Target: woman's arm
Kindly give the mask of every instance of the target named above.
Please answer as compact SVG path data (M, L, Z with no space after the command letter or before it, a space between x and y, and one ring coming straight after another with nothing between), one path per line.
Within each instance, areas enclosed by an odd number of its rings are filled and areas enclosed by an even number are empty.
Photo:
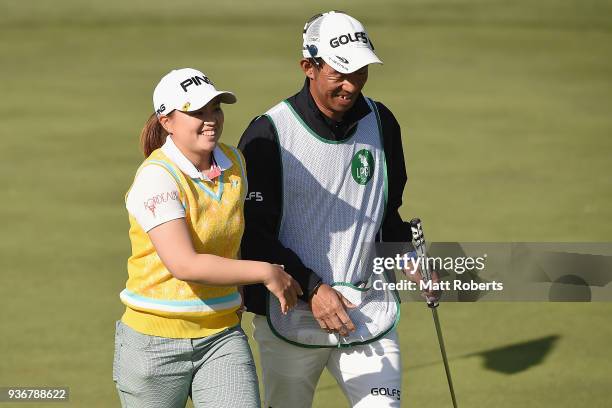
M281 301L281 311L285 312L297 303L297 296L302 294L302 290L297 282L279 266L264 262L231 259L209 254L199 254L195 250L184 218L172 220L157 226L148 231L149 236L161 260L176 279L194 283L223 286L262 283Z

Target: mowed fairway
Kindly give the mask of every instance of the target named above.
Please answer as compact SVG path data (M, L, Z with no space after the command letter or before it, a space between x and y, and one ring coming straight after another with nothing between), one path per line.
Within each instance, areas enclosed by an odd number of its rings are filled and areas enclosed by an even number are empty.
M314 13L335 8L345 10L364 22L385 65L372 67L365 93L391 107L402 127L409 182L404 194L403 217L421 216L431 241L612 241L612 0L477 1L467 0L260 2L147 1L3 0L0 5L0 190L0 270L0 386L69 386L70 403L35 406L113 407L119 404L111 377L114 323L123 313L118 294L124 286L129 245L123 197L142 158L137 145L139 130L152 109L151 96L154 85L170 68L188 66L204 70L221 89L235 90L240 102L227 108L223 141L234 145L251 119L300 87L303 79L298 66L303 22ZM611 407L612 304L481 303L465 304L447 303L439 308L460 408ZM451 407L431 316L424 304L403 304L400 331L404 360L403 407ZM344 398L331 377L323 375L315 400L315 407L345 407Z

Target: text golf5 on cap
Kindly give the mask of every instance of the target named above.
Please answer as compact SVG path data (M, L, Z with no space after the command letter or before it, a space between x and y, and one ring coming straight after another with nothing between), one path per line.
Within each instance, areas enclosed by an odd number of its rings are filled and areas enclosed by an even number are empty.
M220 96L221 102L231 104L236 103L237 99L233 93L228 91L218 91L214 86L211 80L202 72L191 68L185 68L174 70L164 76L160 81L154 90L153 97L154 110L157 116L163 115L167 115L174 110L179 110L185 112L195 111L201 108L217 96Z
M330 11L314 18L305 25L303 35L303 57L308 58L321 58L335 70L342 73L352 73L369 64L383 64L374 52L374 47L363 25L356 19L340 11Z

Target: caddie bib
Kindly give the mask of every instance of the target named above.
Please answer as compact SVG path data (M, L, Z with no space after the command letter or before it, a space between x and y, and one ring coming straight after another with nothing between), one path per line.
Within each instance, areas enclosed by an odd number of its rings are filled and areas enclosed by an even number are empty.
M347 337L325 333L314 318L307 303L299 300L297 306L287 314L282 315L278 298L269 294L268 305L268 322L275 335L293 344L306 347L340 347L371 342L383 336L395 326L399 319L399 303L395 292L374 289L384 287L373 283L377 280L386 283L386 276L373 274L371 265L365 262L381 226L386 206L387 177L380 122L375 102L365 98L372 111L359 121L349 138L339 141L331 141L321 137L306 125L286 100L266 112L276 130L280 152L282 169L282 215L278 233L279 241L298 255L304 264L320 276L322 281L340 292L358 307L346 310L357 329Z

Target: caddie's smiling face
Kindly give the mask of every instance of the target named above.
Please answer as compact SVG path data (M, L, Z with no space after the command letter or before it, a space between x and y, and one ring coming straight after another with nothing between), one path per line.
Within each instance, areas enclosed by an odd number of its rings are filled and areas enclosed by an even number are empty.
M305 74L310 80L310 91L317 105L324 115L332 119L337 121L341 120L344 114L352 108L366 83L368 78L368 67L367 65L354 72L346 74L337 71L321 60L318 68L315 66L310 59L302 59L301 66Z
M177 110L173 111L170 115L160 117L160 122L165 129L170 133L175 144L185 153L185 150L197 155L213 151L222 133L224 121L224 114L220 104L220 98L216 97L203 107L197 110L188 112L184 112Z

